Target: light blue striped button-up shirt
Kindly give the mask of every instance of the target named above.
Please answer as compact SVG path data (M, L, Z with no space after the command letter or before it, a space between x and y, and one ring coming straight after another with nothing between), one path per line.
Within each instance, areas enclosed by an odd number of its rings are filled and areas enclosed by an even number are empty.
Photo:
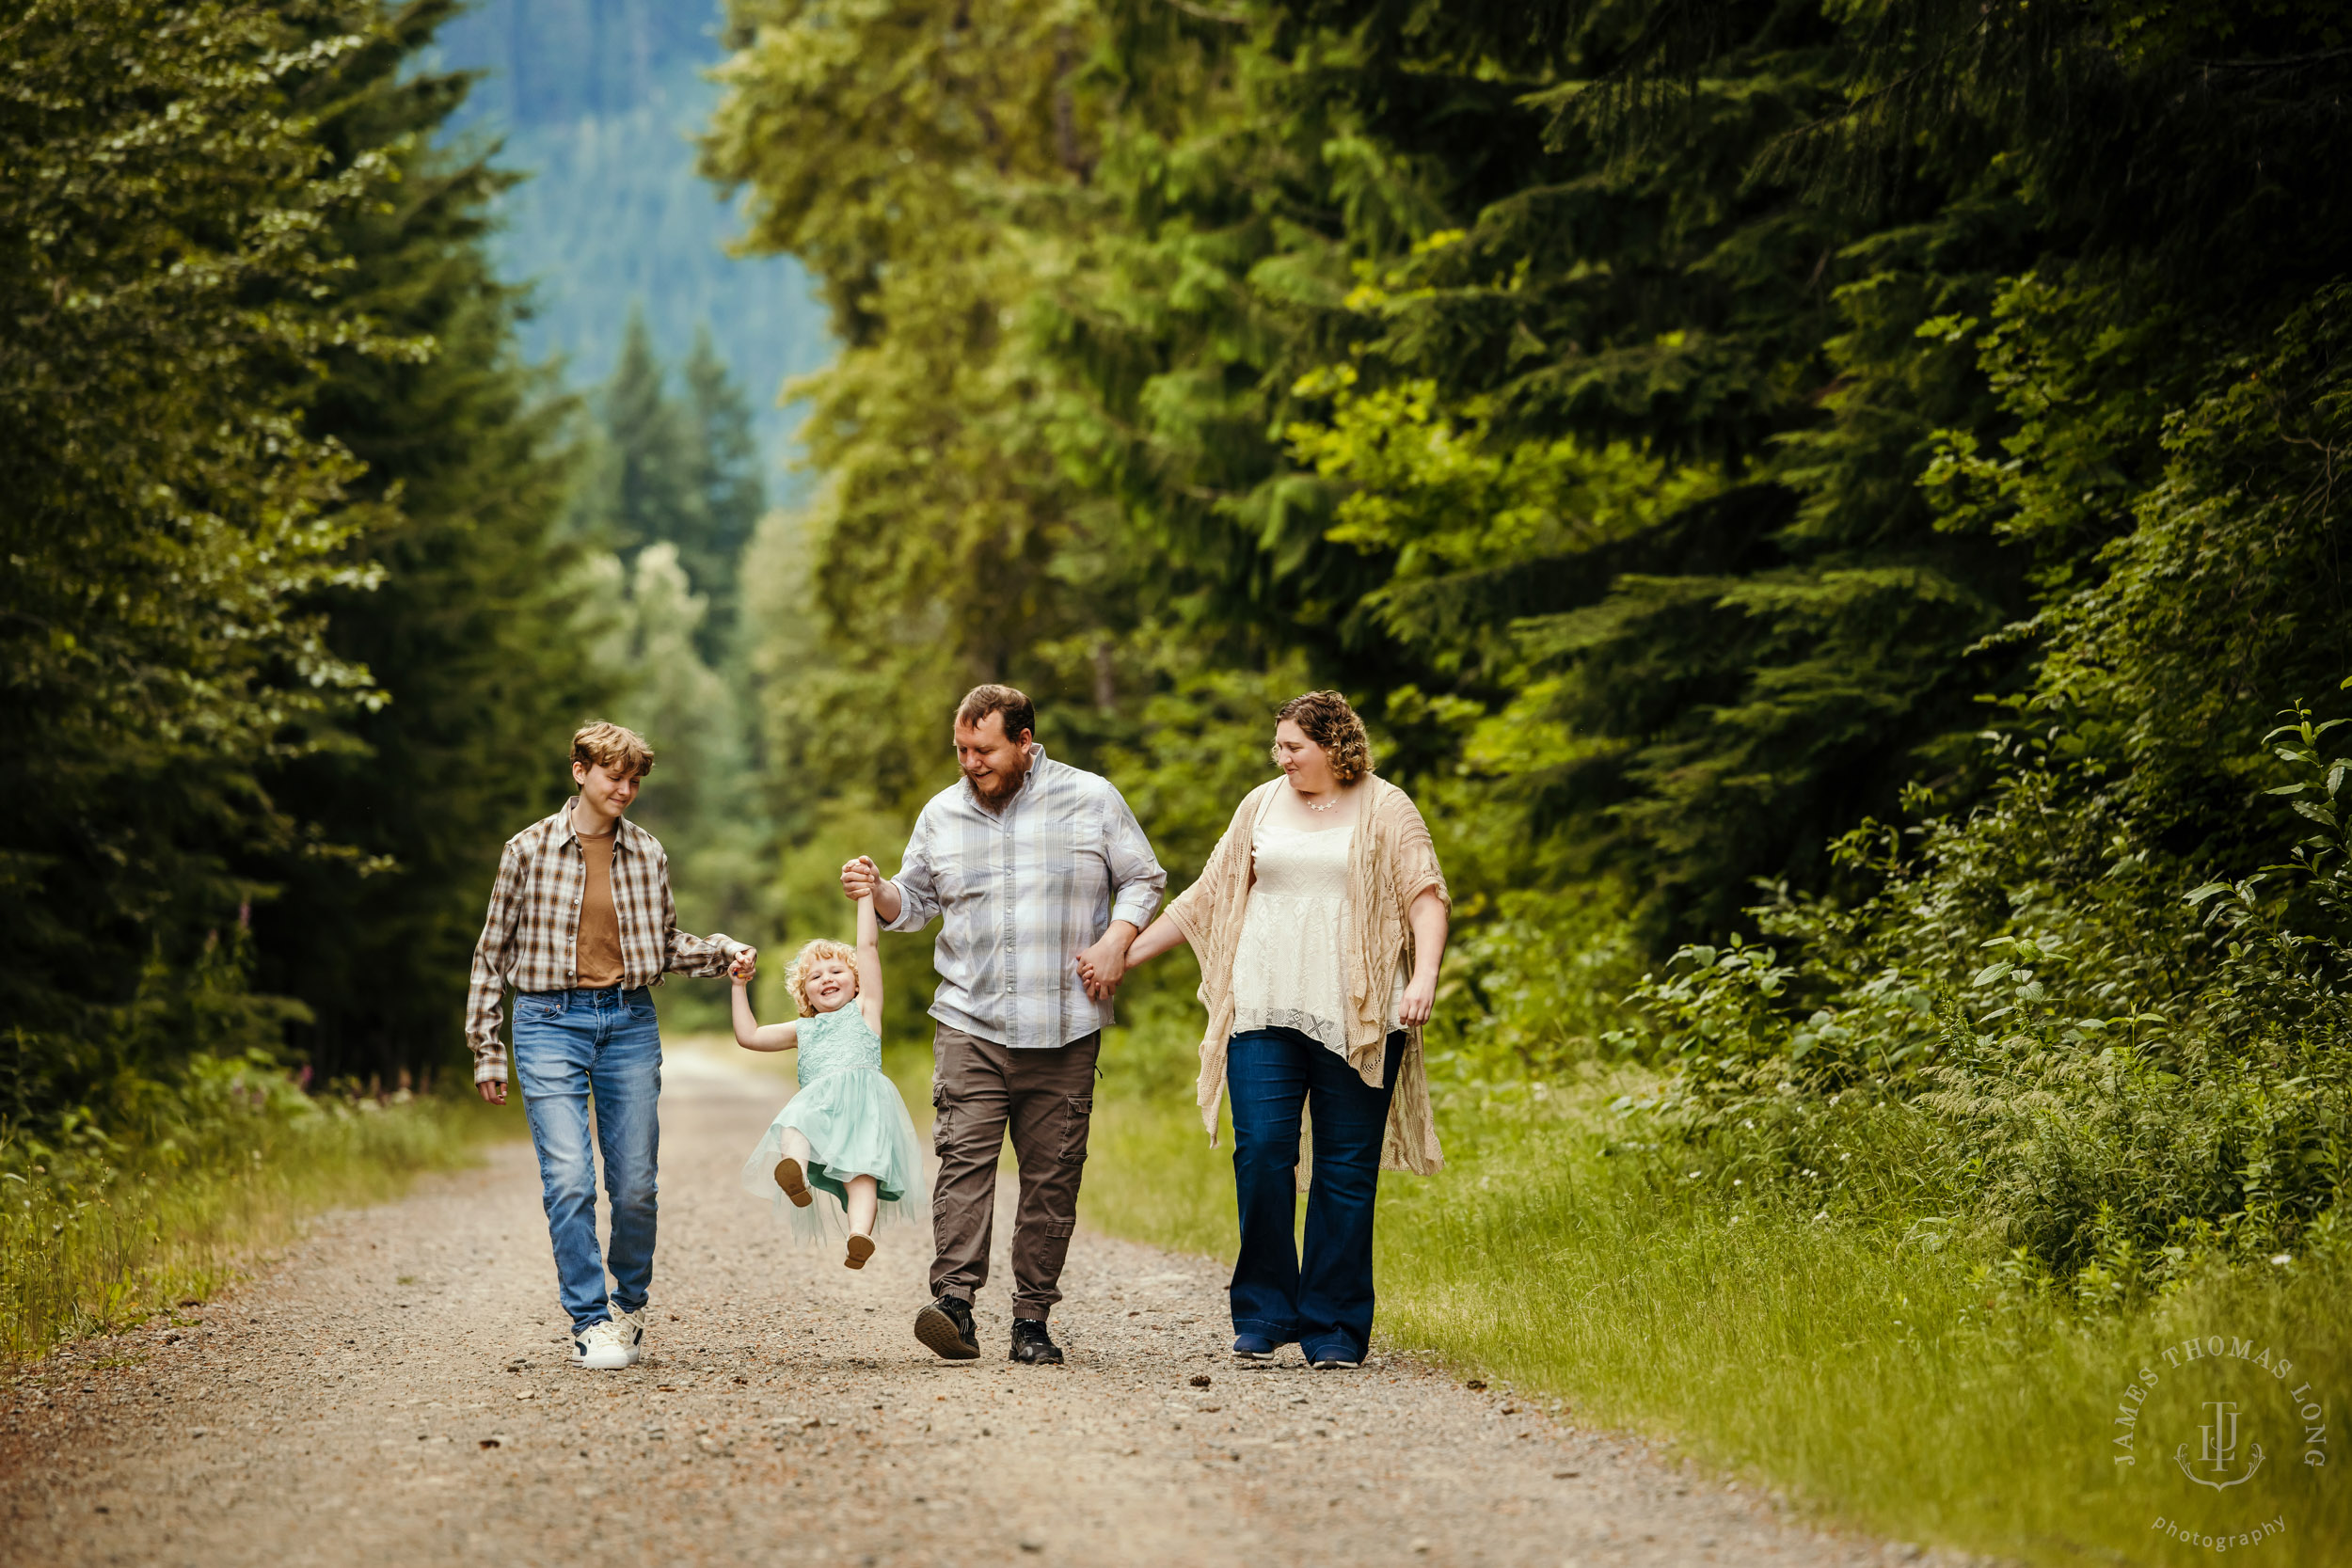
M1112 1004L1089 998L1073 960L1117 919L1146 927L1161 900L1167 878L1130 808L1109 780L1049 759L1038 745L1023 785L999 813L984 809L968 781L961 780L925 804L894 882L901 897L900 912L886 928L913 932L942 917L933 960L940 981L930 1014L943 1023L1010 1048L1057 1048L1111 1023Z

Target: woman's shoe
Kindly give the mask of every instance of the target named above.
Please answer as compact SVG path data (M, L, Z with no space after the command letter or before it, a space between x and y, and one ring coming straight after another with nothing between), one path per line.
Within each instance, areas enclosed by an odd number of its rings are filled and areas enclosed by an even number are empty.
M866 1234L853 1233L848 1238L845 1266L850 1269L862 1269L876 1250L874 1242Z
M1242 1360L1255 1362L1272 1359L1279 1348L1277 1343L1264 1336L1245 1333L1236 1335L1232 1344L1232 1354Z
M1311 1369L1321 1371L1359 1370L1363 1356L1343 1342L1327 1342L1311 1348L1302 1347L1305 1357Z
M807 1207L813 1202L813 1196L807 1184L802 1164L797 1159L787 1156L777 1162L772 1174L777 1185L796 1207Z

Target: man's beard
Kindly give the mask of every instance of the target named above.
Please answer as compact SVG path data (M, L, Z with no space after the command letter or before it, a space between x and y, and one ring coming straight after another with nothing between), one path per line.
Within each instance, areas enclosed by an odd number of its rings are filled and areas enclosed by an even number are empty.
M1016 771L993 771L984 777L966 773L967 778L982 804L993 810L1010 800L1023 786L1029 768L1028 759L1024 758Z

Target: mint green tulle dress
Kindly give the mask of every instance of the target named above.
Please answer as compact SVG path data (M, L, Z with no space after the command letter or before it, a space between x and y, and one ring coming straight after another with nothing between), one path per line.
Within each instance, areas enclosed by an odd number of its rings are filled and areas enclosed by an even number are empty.
M878 1229L896 1222L927 1223L929 1204L921 1147L908 1112L895 1085L881 1069L881 1043L854 1002L834 1011L797 1020L799 1091L779 1113L741 1170L740 1184L754 1196L771 1200L772 1212L803 1241L818 1242L846 1234L846 1182L856 1175L873 1176L879 1188ZM773 1168L782 1156L784 1132L789 1127L806 1138L813 1152L805 1175L818 1197L806 1208L792 1205L774 1180Z

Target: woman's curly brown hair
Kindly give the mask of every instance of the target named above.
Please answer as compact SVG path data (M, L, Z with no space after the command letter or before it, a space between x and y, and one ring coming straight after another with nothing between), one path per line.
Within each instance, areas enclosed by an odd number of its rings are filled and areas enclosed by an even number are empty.
M1282 705L1276 714L1278 724L1284 720L1295 723L1306 736L1324 751L1337 783L1344 787L1373 772L1373 760L1364 725L1345 698L1336 691L1315 690L1295 697ZM1280 762L1279 750L1269 749L1278 768Z

